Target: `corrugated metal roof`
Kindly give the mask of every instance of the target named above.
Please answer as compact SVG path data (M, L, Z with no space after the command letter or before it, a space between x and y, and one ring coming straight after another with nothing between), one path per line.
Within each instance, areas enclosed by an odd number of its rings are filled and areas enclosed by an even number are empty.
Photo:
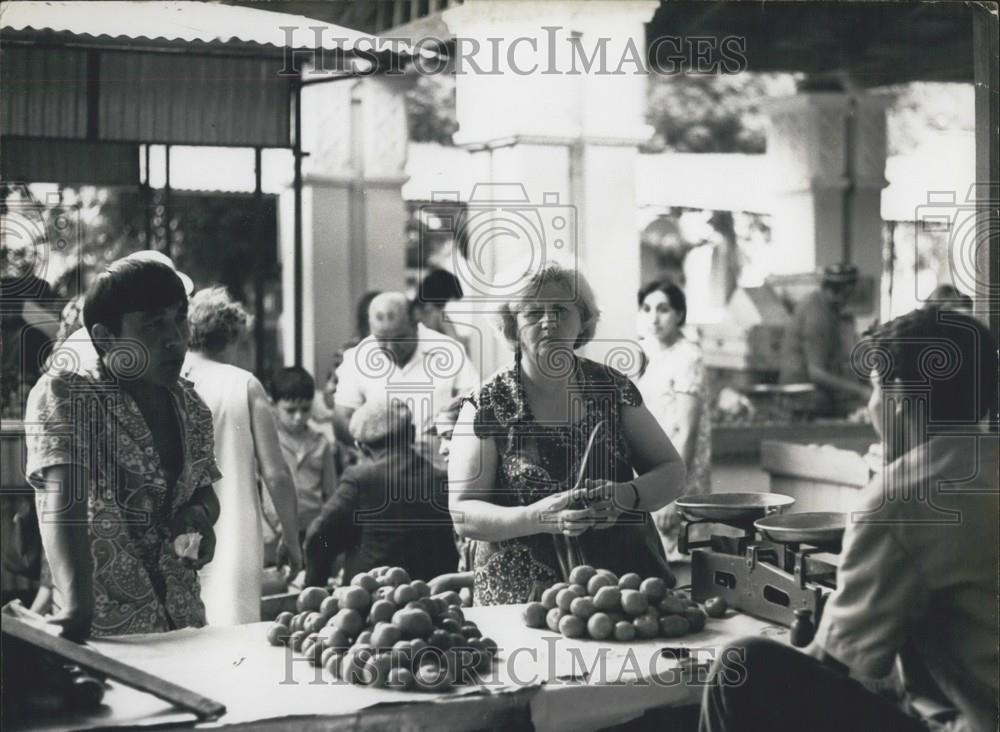
M0 5L0 26L6 31L46 31L92 37L96 39L129 40L266 46L275 49L293 48L302 49L318 48L317 37L326 50L352 50L360 39L370 41L374 37L359 31L301 16L243 7L196 1L85 2L11 0ZM282 27L292 27L296 30L290 35ZM317 36L316 27L322 28Z
M87 98L87 50L14 46L5 47L2 72L4 113L0 117L0 134L18 136L176 144L264 146L290 146L290 78L275 73L281 59L246 56L159 53L101 50L97 53L96 94Z
M0 131L4 134L57 138L85 138L87 129L87 51L63 48L45 49L4 48L1 70L3 114L0 118Z
M5 138L2 162L2 175L5 180L57 182L62 184L117 185L135 186L139 180L140 163L138 146L131 144L66 140Z
M208 57L199 55L131 54L125 52L101 52L98 134L101 139L161 141L176 144L283 146L290 144L290 98L288 79L274 74L274 63L255 58Z

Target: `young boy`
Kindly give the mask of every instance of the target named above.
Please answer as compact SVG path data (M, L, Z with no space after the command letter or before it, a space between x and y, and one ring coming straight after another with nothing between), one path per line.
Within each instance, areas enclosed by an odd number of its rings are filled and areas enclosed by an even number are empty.
M197 570L213 559L219 504L212 485L221 476L215 461L211 411L180 374L188 345L187 292L176 272L163 263L126 258L113 263L95 279L84 300L85 344L67 342L30 393L27 410L27 474L35 489L44 550L60 600L60 613L51 619L73 638L159 632L206 625L205 610L200 597Z
M288 367L280 370L272 377L271 396L275 406L279 439L284 457L293 475L298 503L299 542L304 539L305 531L313 520L317 517L324 502L333 494L337 480L333 449L327 439L309 425L316 385L310 374L300 367Z
M352 445L348 445L336 439L333 420L336 390L338 385L337 371L343 360L343 349L339 349L334 356L324 384L318 391L313 401L310 426L324 436L332 447L337 476L342 475L346 468L360 461L362 454Z

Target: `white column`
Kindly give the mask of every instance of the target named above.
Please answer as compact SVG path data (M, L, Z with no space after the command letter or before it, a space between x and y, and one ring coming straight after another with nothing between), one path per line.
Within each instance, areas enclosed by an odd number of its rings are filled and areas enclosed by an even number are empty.
M853 185L853 204L851 208L851 244L850 261L857 265L861 273L874 276L876 285L876 295L874 315L879 315L878 286L881 277L882 259L882 238L881 193L888 184L885 174L887 146L886 109L891 99L885 95L879 97L860 95L854 97L853 144L853 156L851 166Z
M857 265L863 277L873 278L875 285L873 314L877 314L882 245L880 199L885 185L886 136L885 113L887 98L834 92L814 92L795 95L771 104L767 151L772 177L778 188L772 222L772 241L775 248L774 274L810 273L828 264L848 261Z
M402 289L405 281L405 243L406 207L401 194L408 138L404 99L407 80L395 77L330 82L305 88L303 99L303 149L310 154L304 161L303 210L303 363L319 379L324 378L335 351L352 335L356 302L369 289ZM284 313L292 313L291 226L281 225ZM291 191L283 195L282 220L291 223ZM284 347L287 361L292 355L291 328L284 326Z
M524 189L528 200L521 207L535 207L547 238L533 248L525 232L505 231L477 253L475 278L463 276L467 308L473 309L478 277L485 281L519 263L524 265L527 251L576 263L594 287L603 315L595 343L586 354L598 359L618 341L635 339L634 296L639 284L640 247L636 221L635 167L639 144L648 139L651 131L644 123L647 76L639 65L621 59L635 57L640 64L645 52L645 28L658 3L596 0L529 2L470 0L442 15L456 41L456 101L459 129L454 141L489 157L487 184L513 184ZM487 374L499 365L507 351L491 336L484 339L483 368ZM573 44L588 56L598 53L589 69ZM516 203L493 199L496 209L516 207ZM561 216L568 219L566 229L551 228ZM479 311L495 308L482 297ZM480 313L479 323L485 333L490 326ZM495 222L508 220L499 214Z
M361 127L354 130L362 139L361 148L363 159L358 196L364 208L365 222L364 226L366 261L365 289L402 290L405 280L405 256L407 208L401 192L406 179L405 170L408 141L405 95L413 79L397 77L375 77L366 79L360 84L358 96L361 104Z

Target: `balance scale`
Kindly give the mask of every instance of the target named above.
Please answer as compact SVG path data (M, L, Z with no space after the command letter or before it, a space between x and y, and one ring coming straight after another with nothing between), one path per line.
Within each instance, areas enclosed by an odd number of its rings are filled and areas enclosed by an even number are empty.
M771 493L729 493L686 497L675 501L682 514L678 550L691 556L692 596L697 602L716 596L724 598L729 606L756 617L790 627L797 610L809 610L817 626L827 597L836 586L836 566L814 555L839 553L847 516L840 513L781 513L795 502L792 497ZM695 541L688 538L691 527L700 524L730 527L736 536L713 534L707 540Z

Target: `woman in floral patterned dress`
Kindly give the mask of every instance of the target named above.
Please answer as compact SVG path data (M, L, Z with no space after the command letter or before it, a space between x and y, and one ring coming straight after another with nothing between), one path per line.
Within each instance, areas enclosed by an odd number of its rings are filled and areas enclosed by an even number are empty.
M457 533L476 542L474 557L474 603L481 605L521 603L538 597L543 588L566 577L572 567L585 562L621 574L629 571L673 581L649 513L670 502L683 488L685 473L680 457L644 405L638 389L621 372L573 353L593 338L599 314L590 286L580 273L551 263L530 278L522 292L526 295L501 305L499 314L504 336L515 350L514 364L492 378L464 403L457 425L473 425L473 431L455 429L449 465L450 506ZM574 488L589 438L600 424L583 475L587 498Z
M681 454L687 468L687 477L683 496L710 493L711 429L706 374L700 346L684 337L682 329L686 319L686 297L679 287L667 281L657 281L644 286L638 293L638 329L645 357L645 365L637 384L650 411ZM681 516L672 502L652 515L661 535L668 559L672 561L684 557L676 550ZM699 532L700 527L692 527L692 538L703 539L707 536Z

